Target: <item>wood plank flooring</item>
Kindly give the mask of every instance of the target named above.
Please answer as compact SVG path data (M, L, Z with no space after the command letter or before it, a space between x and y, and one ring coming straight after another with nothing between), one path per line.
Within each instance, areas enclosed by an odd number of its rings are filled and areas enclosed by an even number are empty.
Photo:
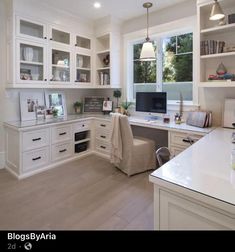
M153 186L148 180L148 176L150 172L140 174L129 177L111 165L107 160L93 155L61 166L20 181L16 179L5 170L0 170L0 230L108 230L153 230Z

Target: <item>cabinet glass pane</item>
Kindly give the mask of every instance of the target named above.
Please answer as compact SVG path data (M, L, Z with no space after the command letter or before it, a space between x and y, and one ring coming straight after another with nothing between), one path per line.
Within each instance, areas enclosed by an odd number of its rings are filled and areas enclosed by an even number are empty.
M85 37L76 36L76 44L79 48L80 47L88 49L91 49L91 43L90 39L84 38Z
M70 34L68 33L53 29L52 30L52 40L58 42L66 44L70 44Z
M69 82L70 80L70 53L68 52L56 50L53 49L52 52L52 72L53 78L52 76L52 81L56 81Z
M90 56L80 55L77 54L76 65L77 63L77 68L90 68Z
M43 68L43 47L39 47L25 44L20 44L20 79L23 80L30 80L41 81L44 79L43 76L44 75Z
M77 69L76 81L79 82L90 82L90 71L88 70L81 70Z
M44 26L40 25L23 20L20 20L20 33L26 35L39 38L43 38L43 27Z

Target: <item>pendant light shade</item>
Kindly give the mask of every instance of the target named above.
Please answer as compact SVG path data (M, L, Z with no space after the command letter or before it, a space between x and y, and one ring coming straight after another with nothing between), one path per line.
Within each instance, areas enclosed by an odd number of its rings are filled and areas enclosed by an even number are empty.
M143 61L151 61L156 60L156 57L153 45L149 38L148 30L149 22L149 14L148 10L151 6L152 8L152 3L148 2L147 2L143 4L143 7L147 9L147 33L146 42L144 42L142 48L140 56L140 60Z
M213 0L215 1L212 7L211 13L209 19L212 20L219 20L224 18L225 16L225 15L222 10L220 5L217 0Z

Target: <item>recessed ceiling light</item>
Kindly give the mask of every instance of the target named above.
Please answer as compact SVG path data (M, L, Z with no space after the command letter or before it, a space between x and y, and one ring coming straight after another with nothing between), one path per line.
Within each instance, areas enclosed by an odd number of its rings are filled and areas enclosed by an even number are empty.
M94 5L95 8L100 8L101 6L102 5L98 2L95 2Z

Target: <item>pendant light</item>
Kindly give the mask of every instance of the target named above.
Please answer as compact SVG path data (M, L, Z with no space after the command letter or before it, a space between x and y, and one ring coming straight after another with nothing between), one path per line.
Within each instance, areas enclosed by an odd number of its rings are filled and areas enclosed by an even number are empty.
M150 41L148 28L149 24L149 8L151 8L153 3L147 2L143 4L143 7L147 9L147 33L146 42L143 44L140 56L140 60L143 61L151 61L156 60L156 56L155 54L153 45L151 41Z
M217 0L214 0L214 3L212 7L211 13L209 19L212 20L219 20L224 18L225 16L225 15L222 10L220 5Z

